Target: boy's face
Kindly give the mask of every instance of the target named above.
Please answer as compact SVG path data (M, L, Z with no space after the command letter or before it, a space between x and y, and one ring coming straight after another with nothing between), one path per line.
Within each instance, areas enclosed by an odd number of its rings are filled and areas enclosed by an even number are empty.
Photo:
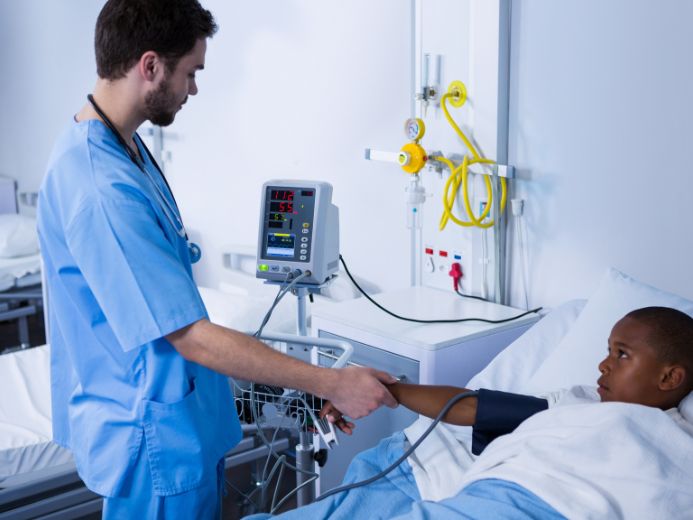
M660 394L659 383L664 365L658 358L655 349L646 342L650 331L649 327L632 318L626 317L617 322L611 332L608 342L608 355L599 365L599 369L602 374L598 381L598 392L603 402L616 401L659 407Z

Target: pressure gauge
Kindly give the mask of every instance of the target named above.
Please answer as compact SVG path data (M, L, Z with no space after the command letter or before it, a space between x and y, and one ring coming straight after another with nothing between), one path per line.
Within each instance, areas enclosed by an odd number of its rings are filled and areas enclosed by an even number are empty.
M425 132L425 125L422 119L418 118L411 118L406 120L405 125L405 134L408 139L412 141L416 141L420 140L423 136Z

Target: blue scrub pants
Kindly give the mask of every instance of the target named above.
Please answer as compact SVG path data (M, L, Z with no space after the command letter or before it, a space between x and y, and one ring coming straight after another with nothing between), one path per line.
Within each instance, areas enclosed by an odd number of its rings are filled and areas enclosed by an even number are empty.
M102 517L105 520L131 520L136 518L151 520L221 520L221 508L224 485L224 459L220 461L216 468L210 468L210 474L199 487L190 491L174 495L162 496L152 494L152 483L148 460L141 448L132 477L126 482L121 497L104 497Z

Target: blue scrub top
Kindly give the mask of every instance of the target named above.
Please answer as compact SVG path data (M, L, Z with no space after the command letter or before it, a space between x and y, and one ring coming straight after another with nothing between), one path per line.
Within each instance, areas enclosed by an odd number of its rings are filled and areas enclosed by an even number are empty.
M55 144L39 196L38 228L47 286L51 350L53 434L55 442L72 450L80 476L91 490L105 496L118 496L141 449L150 468L155 495L171 495L200 487L224 453L240 441L241 431L227 378L199 365L185 360L164 336L208 316L193 279L187 243L167 219L152 181L159 183L159 189L170 197L158 171L141 149L149 177L132 162L112 132L99 120L72 123Z

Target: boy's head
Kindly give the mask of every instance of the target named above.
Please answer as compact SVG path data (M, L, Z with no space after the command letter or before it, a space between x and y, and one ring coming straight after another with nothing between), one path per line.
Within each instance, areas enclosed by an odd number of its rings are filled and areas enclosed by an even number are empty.
M598 381L601 401L619 401L646 405L666 409L677 406L680 401L693 390L693 318L677 310L664 307L647 307L630 312L614 325L608 341L608 355L599 365L601 376Z

